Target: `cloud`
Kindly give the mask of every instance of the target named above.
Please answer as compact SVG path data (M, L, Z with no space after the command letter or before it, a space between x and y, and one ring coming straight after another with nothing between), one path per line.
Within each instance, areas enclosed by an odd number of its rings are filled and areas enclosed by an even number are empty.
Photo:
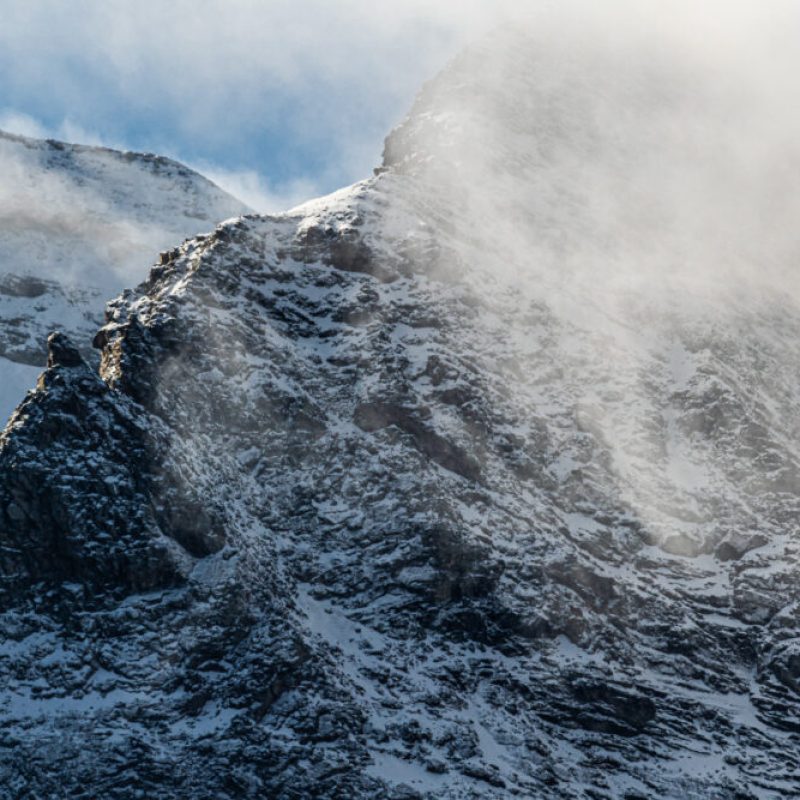
M797 31L796 16L788 0L773 0L767 12L754 2L658 3L653 0L588 0L521 2L517 0L336 0L141 0L135 5L123 0L61 2L49 0L22 3L0 0L0 73L0 107L10 109L0 126L36 135L164 153L187 163L203 165L261 209L304 195L307 188L324 193L369 175L380 159L383 137L402 119L419 87L471 40L504 23L520 20L540 29L584 26L591 37L612 39L623 31L658 27L685 40L698 40L711 52L732 53L734 59L747 58L747 39L771 17L774 30L788 36ZM763 53L750 64L757 71Z
M48 130L37 120L27 114L10 109L3 109L0 113L0 130L14 134L34 138L47 138L50 134Z
M428 86L412 122L393 139L391 153L422 186L422 218L447 221L435 231L443 278L472 283L475 298L486 296L498 323L487 329L487 351L497 346L523 387L530 379L530 413L535 416L555 398L554 437L566 417L610 456L607 473L620 483L623 501L652 537L692 552L708 551L725 532L729 487L747 498L768 470L742 455L753 430L762 444L772 418L788 418L797 381L786 365L797 361L795 329L800 295L797 180L800 163L800 114L795 98L799 54L796 45L800 8L777 3L760 12L749 6L695 10L671 5L648 19L641 10L617 17L606 4L563 25L559 14L534 27L530 38L509 36L473 48L457 60L446 81ZM686 511L699 508L709 518L688 524ZM581 479L594 487L596 460ZM529 300L525 324L513 320Z
M513 4L467 0L461 3L385 2L304 0L300 2L240 0L143 0L139 3L41 0L24 4L0 0L0 69L4 76L0 104L17 110L16 129L26 119L25 130L95 143L128 142L133 148L172 153L184 160L213 162L230 171L255 170L272 184L321 178L327 190L367 175L379 159L383 135L401 118L420 84L437 71L462 43L500 19Z
M212 164L201 163L193 165L195 169L227 192L245 203L259 213L280 213L319 195L323 190L317 183L306 179L298 179L272 186L264 177L254 170L228 170Z
M122 150L128 149L118 142L111 142L96 132L91 131L78 123L69 118L65 118L56 125L51 127L47 126L40 120L26 113L10 108L0 109L0 130L17 135L41 139L53 139L80 144L111 147Z

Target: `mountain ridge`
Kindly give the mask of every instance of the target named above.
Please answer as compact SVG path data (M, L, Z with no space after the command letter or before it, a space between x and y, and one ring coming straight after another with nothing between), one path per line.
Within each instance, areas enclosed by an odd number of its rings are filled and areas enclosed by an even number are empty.
M21 395L35 382L36 370L46 362L46 337L53 329L65 329L91 358L91 337L102 322L102 308L107 297L121 290L128 283L138 282L156 253L206 226L211 227L224 218L252 211L202 176L175 161L159 156L25 137L0 131L0 163L6 176L0 192L0 358L10 381L3 389L0 413L5 419Z
M527 160L490 180L482 162L455 175L448 144L430 171L425 133L409 137L412 160L279 216L237 218L166 252L144 283L111 301L95 344L102 352L98 374L60 337L51 338L49 368L0 436L0 618L5 642L0 667L10 687L1 714L0 770L16 792L195 797L358 798L650 797L731 799L792 797L798 791L797 538L792 527L800 496L797 415L797 310L792 295L732 289L715 297L677 270L652 288L653 263L622 293L624 260L658 225L613 212L609 219L630 241L596 239L609 210L590 203L623 183L612 173L577 195L573 179L587 159L580 130L587 93L565 95L556 84L549 120L536 115L531 124L556 156L529 190ZM649 151L624 161L649 176ZM477 174L479 195L451 193ZM492 156L524 151L531 143L513 141ZM494 204L519 210L510 219L488 214ZM437 123L423 112L405 131ZM563 218L589 223L557 234ZM523 202L538 192L562 205ZM680 173L685 151L667 149ZM463 75L440 75L442 91ZM665 115L676 114L667 82ZM668 254L674 238L653 243Z

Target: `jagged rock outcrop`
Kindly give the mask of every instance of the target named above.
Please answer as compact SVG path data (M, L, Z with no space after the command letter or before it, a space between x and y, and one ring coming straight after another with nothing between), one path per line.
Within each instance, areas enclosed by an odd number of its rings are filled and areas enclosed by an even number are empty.
M0 192L0 365L6 380L0 391L0 414L4 422L25 391L33 385L38 369L45 365L47 333L55 329L65 329L90 361L95 357L90 342L101 322L105 299L145 276L143 267L157 250L166 248L186 237L214 227L217 222L252 210L203 177L175 161L158 156L16 136L0 131L0 164L4 177Z
M0 774L10 796L365 798L789 798L800 790L797 608L798 408L798 315L792 296L770 290L710 294L673 274L620 284L619 241L595 238L609 207L590 203L650 173L650 123L683 108L682 82L656 70L659 104L636 105L640 86L610 83L615 126L584 131L594 84L573 79L587 64L562 61L540 81L548 50L516 35L468 51L437 79L387 144L385 167L369 180L281 216L238 218L165 253L144 283L111 302L95 342L102 355L97 374L62 337L51 338L49 366L0 439L0 682ZM498 142L478 197L461 193L485 135L484 119ZM622 138L628 147L606 181L575 182L586 166ZM590 74L619 76L620 62L592 56ZM706 151L665 148L681 171ZM469 92L490 103L466 109L459 105ZM553 204L515 207L538 193ZM626 226L624 213L607 221L617 233Z

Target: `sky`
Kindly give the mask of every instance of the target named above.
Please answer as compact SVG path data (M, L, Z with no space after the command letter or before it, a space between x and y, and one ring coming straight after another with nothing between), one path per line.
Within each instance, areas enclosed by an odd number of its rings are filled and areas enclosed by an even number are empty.
M539 16L596 17L618 27L634 19L689 28L696 24L699 4L676 0L668 4L649 0L427 0L103 0L0 0L0 128L11 132L164 154L195 167L259 211L277 211L366 177L379 164L384 136L403 118L419 88L466 44L500 24ZM792 4L784 0L772 0L769 14L755 0L706 0L701 9L711 23L703 28L704 37L724 18L726 30L736 16L747 30L749 10L763 18ZM680 10L691 7L691 20Z
M366 177L379 164L384 136L401 120L423 82L434 75L464 44L513 16L520 4L499 0L428 0L198 0L70 0L0 0L0 128L15 133L164 154L193 166L260 211L277 211Z

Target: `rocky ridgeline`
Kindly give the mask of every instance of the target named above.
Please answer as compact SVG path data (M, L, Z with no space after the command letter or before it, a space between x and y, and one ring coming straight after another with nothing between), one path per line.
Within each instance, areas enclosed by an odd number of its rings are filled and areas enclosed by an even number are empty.
M472 217L448 214L449 196L414 129L432 123L423 106L390 141L385 167L370 180L281 216L239 218L165 253L142 285L111 302L94 344L102 354L98 373L63 334L50 336L47 368L0 438L0 681L0 775L9 796L365 798L771 798L797 795L800 735L797 550L799 377L785 365L797 362L797 320L791 300L764 296L695 307L673 286L657 299L637 292L611 308L592 285L550 284L500 269L520 253L495 250L497 229L481 232ZM458 63L437 80L462 85Z
M0 168L5 176L0 191L0 366L6 381L0 392L0 413L4 424L14 402L31 386L33 372L24 366L43 367L47 356L45 342L52 329L67 332L90 362L97 358L90 341L102 321L103 302L124 286L139 282L145 273L143 268L158 250L197 232L213 228L221 220L248 212L249 208L197 173L172 160L158 156L16 136L0 131Z

